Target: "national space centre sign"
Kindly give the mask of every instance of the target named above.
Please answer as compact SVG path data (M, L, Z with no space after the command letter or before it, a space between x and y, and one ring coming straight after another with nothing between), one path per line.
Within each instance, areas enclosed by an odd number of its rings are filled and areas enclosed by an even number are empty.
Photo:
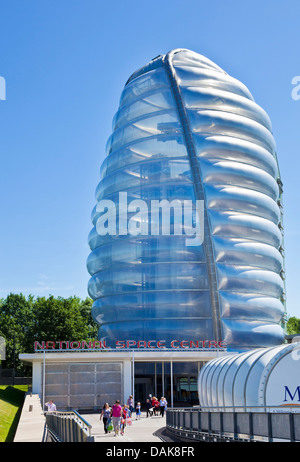
M151 340L147 341L143 340L117 340L115 343L115 348L109 347L107 346L105 341L78 341L44 341L40 342L36 341L34 344L34 351L49 350L97 350L142 349L165 349L169 348L179 350L193 349L200 350L219 350L226 351L226 345L224 341L206 340L189 341L185 340L174 340L168 343L164 340Z

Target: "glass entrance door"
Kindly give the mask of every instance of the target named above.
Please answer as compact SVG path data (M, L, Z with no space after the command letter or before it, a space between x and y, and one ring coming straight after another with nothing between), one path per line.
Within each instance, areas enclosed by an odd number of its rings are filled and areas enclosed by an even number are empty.
M156 396L159 400L163 395L167 400L169 406L171 406L173 396L173 406L190 406L198 404L197 375L198 376L200 364L197 362L172 362L172 368L173 376L171 381L171 371L170 362L140 362L136 361L134 369L134 393L135 403L139 401L143 407L149 395Z
M198 400L197 381L197 377L176 377L176 396L175 394L176 401L184 404L185 403L188 405L192 405L196 404Z

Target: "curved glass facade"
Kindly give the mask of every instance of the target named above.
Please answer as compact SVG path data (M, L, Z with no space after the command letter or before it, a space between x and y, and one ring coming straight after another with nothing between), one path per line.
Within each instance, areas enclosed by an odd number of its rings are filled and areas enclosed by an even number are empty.
M119 108L113 120L113 131L106 145L107 156L101 167L99 184L96 190L97 203L92 213L93 228L89 237L91 252L86 263L91 277L88 287L89 295L94 299L93 317L100 325L98 338L113 347L117 340L191 340L225 340L231 350L281 344L284 336L280 323L284 314L284 299L281 188L274 141L269 116L254 101L248 89L206 58L191 51L179 49L158 57L132 75L127 82L121 96ZM198 245L186 245L186 235L175 233L175 213L170 215L170 234L137 232L151 224L154 219L149 212L152 201L204 201L203 224L203 242ZM116 206L116 233L99 233L97 224L104 211L97 206L104 201L112 201ZM127 204L133 201L138 208L124 211L120 204L120 192L126 193ZM124 233L124 223L127 231L131 225L136 232ZM141 203L150 207L142 211Z

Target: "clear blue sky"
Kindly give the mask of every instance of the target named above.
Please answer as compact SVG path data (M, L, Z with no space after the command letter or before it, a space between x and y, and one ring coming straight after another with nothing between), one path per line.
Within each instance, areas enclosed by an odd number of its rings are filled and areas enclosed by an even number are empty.
M272 122L284 188L285 234L288 314L300 317L299 289L300 285L300 156L300 101L291 99L292 77L300 75L299 24L300 0L203 1L199 0L110 0L0 0L0 76L5 77L7 88L6 101L0 101L0 151L1 155L0 208L0 298L11 292L24 294L86 297L89 276L86 269L86 260L89 253L87 238L91 228L90 213L95 203L94 194L99 178L99 169L104 157L105 144L111 132L111 124L124 85L130 74L156 56L178 47L188 48L206 56L247 85L255 99L268 113Z

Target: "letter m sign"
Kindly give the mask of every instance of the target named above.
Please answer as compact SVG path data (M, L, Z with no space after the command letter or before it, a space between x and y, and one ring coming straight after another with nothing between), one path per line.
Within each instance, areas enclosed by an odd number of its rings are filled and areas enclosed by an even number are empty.
M289 386L284 386L285 392L285 397L284 402L288 401L287 396L287 395L289 396L291 401L293 401L297 393L298 393L298 401L300 401L300 386L297 387L294 393L295 394L292 394L288 387Z

